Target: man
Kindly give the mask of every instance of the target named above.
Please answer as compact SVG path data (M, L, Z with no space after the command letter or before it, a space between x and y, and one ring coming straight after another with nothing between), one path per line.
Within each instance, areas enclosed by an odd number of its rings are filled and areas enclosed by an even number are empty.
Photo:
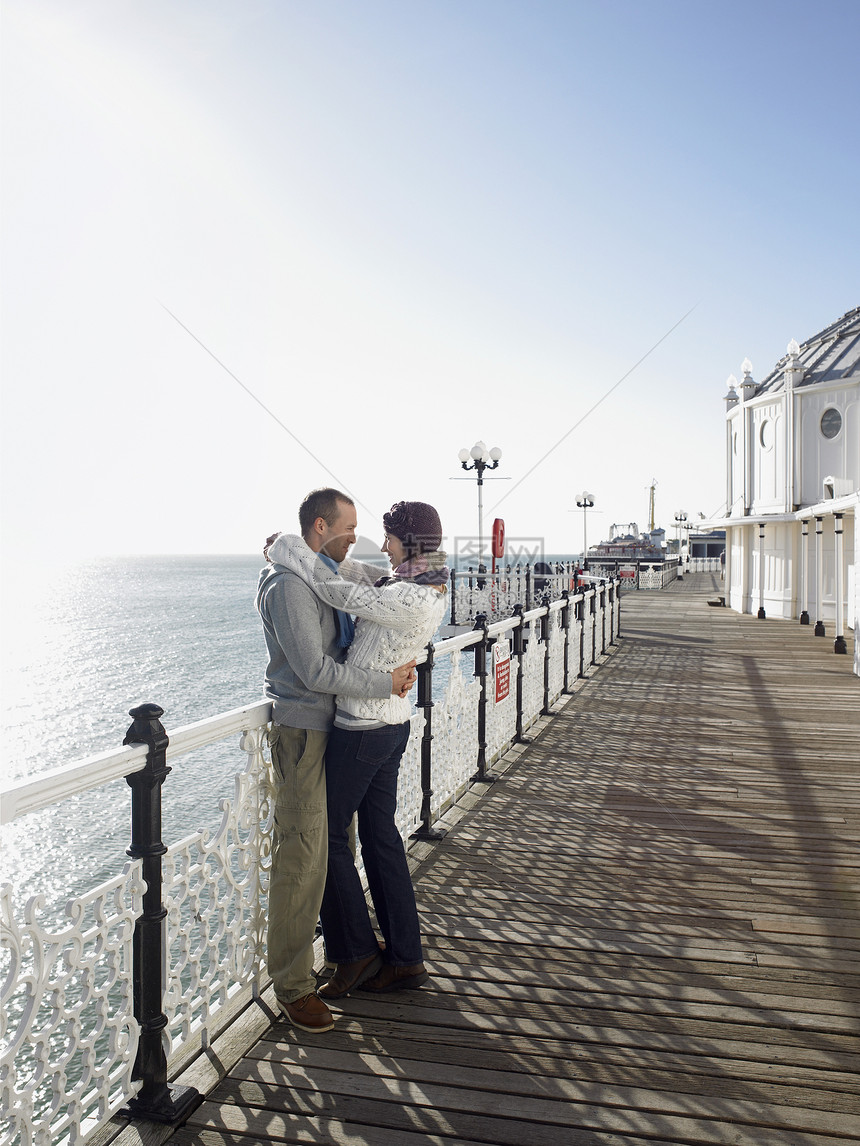
M392 693L404 697L414 681L414 661L391 672L353 668L343 663L352 633L352 617L323 603L298 575L275 563L261 572L256 601L269 653L265 693L274 702L270 742L277 793L269 897L268 963L279 1005L295 1027L314 1033L331 1029L334 1023L327 1005L314 993L313 944L327 872L327 831L324 753L334 716L335 694L364 698L383 698ZM337 569L355 540L357 520L354 502L344 493L328 488L310 492L298 510L303 541L332 569ZM353 561L339 572L352 579L371 578L380 571Z

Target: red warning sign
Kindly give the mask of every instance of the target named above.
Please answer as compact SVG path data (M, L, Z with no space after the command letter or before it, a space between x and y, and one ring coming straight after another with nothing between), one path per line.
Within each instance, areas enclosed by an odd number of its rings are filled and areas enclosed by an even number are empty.
M510 641L497 641L493 646L493 662L495 686L495 702L497 703L508 697L510 690Z

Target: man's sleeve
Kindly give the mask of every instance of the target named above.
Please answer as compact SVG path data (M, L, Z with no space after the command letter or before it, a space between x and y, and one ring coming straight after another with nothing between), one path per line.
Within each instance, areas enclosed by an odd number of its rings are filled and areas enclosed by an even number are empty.
M391 694L392 682L389 672L359 668L340 663L324 652L318 602L309 586L297 576L287 573L273 584L266 595L266 605L270 621L292 669L309 691L363 698L385 698Z

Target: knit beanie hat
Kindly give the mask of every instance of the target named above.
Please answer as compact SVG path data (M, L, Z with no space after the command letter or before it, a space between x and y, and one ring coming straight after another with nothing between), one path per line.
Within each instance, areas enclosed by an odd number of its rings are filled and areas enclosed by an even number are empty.
M386 532L398 538L406 548L407 554L412 556L438 551L442 540L442 530L441 521L436 509L427 503L415 501L401 501L394 504L388 512L383 515L383 526Z

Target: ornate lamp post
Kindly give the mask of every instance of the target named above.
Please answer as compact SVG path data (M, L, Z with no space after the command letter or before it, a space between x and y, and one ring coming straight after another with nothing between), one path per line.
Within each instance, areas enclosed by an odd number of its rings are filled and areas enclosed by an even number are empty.
M587 522L586 517L587 510L594 506L594 495L584 490L581 494L576 497L576 505L582 509L583 513L583 569L588 570Z
M483 477L485 470L493 470L498 467L502 452L498 446L488 450L483 441L478 441L470 450L465 448L459 451L458 457L464 470L474 470L477 478L478 502L478 562L480 567L483 561L483 518L482 495Z
M684 571L682 548L682 540L686 526L688 516L685 511L679 510L674 514L674 518L676 525L679 563L678 570L678 578L682 580Z

